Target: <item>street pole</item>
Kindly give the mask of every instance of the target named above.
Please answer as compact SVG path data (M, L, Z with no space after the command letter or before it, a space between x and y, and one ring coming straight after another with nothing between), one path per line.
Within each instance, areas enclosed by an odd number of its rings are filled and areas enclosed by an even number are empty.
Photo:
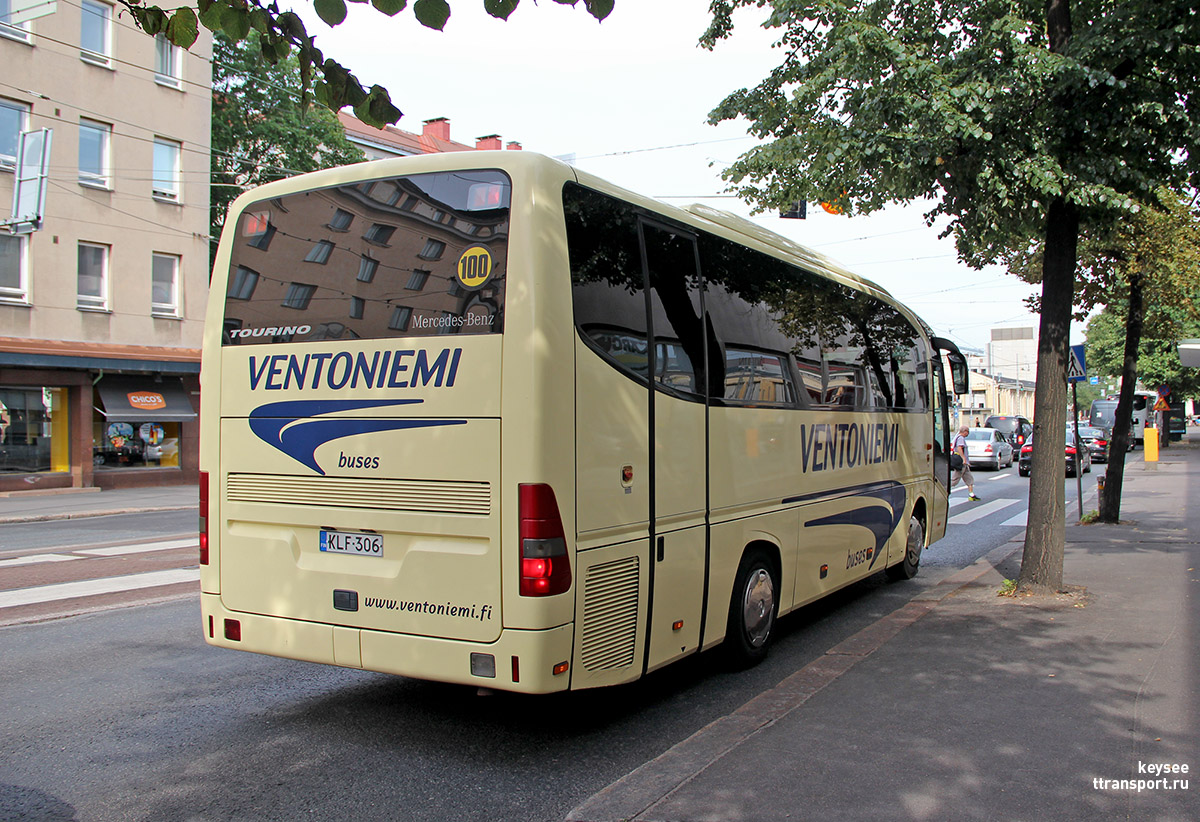
M1079 413L1077 393L1078 381L1073 381L1071 385L1074 414L1074 436L1076 452L1076 463L1077 497L1079 516L1079 521L1082 521L1083 516L1082 463L1080 450L1084 447L1081 442L1079 434Z

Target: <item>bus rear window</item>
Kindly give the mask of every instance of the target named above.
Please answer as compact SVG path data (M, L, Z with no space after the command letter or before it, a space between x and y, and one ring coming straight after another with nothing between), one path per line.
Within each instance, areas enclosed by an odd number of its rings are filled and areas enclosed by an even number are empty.
M222 344L237 345L279 342L502 333L512 183L502 171L480 170L413 175L301 192L252 204L238 218L228 274Z

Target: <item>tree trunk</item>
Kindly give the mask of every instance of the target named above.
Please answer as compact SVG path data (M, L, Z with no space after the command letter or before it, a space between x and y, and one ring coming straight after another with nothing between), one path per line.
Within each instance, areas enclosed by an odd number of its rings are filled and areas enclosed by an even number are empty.
M1018 588L1023 593L1043 594L1056 592L1062 588L1064 551L1066 380L1078 237L1080 220L1077 208L1061 197L1055 199L1049 206L1045 242L1034 415L1033 450L1026 535Z
M1131 436L1131 424L1133 397L1137 378L1137 360L1144 319L1143 282L1140 272L1130 273L1129 298L1120 394L1115 414L1114 426L1109 443L1109 455L1106 469L1104 491L1099 495L1099 521L1118 524L1120 518L1120 508L1125 458Z

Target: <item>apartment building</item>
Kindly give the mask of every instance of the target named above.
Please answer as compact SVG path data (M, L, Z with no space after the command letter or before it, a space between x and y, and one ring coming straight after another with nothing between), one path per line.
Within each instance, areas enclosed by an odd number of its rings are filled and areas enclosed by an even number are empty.
M211 101L211 38L205 30L190 52L140 32L118 6L101 0L60 0L51 14L22 21L18 0L0 0L0 221L7 219L18 135L23 130L53 129L48 187L41 229L18 236L0 228L0 492L55 488L120 487L195 482L197 475L197 423L201 339L208 286L209 160Z

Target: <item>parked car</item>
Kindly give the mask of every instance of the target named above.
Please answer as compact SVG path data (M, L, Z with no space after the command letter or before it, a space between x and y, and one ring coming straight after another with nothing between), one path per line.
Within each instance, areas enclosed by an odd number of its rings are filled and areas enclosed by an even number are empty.
M1016 447L1022 447L1032 435L1033 431L1032 423L1022 416L993 415L986 418L984 422L984 427L993 428L1003 433L1008 441Z
M1091 471L1091 457L1087 447L1076 448L1073 430L1066 434L1065 452L1066 462L1066 477L1076 476L1078 472L1087 473ZM1029 439L1021 448L1018 461L1018 473L1023 477L1030 476L1034 445L1033 440Z
M1014 449L1003 433L994 428L972 428L967 435L967 455L972 468L977 466L993 468L999 470L1012 465L1014 460Z
M1093 463L1097 462L1106 463L1110 434L1101 428L1080 425L1078 430L1080 437L1086 445ZM1074 426L1069 424L1068 429L1069 433L1074 433Z

